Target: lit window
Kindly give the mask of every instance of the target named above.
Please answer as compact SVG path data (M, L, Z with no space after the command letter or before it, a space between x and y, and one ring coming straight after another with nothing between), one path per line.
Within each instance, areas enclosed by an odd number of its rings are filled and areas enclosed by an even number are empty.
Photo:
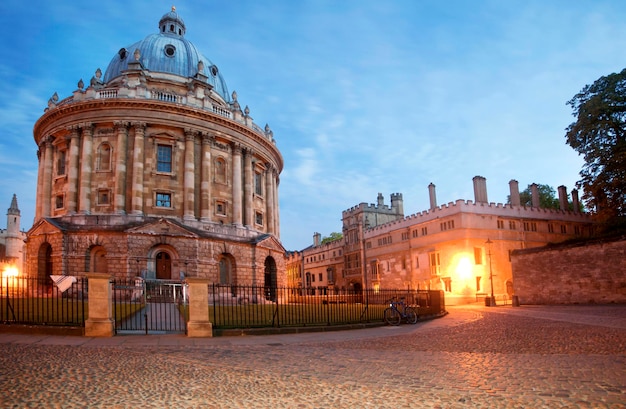
M156 196L156 207L162 207L171 208L171 194L167 193L157 193Z
M474 249L475 264L477 265L481 265L483 264L482 259L482 248L476 247Z
M172 169L172 146L168 145L157 145L157 172L164 172L171 173Z

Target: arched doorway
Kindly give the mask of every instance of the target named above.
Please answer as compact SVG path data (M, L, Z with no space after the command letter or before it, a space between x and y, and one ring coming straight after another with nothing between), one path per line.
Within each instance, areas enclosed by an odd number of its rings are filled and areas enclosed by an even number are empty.
M264 278L264 282L265 294L267 300L276 301L277 283L277 269L275 260L271 257L267 257L265 261Z
M86 264L87 271L97 273L108 273L108 263L106 257L106 250L101 246L94 246L89 250L88 257Z
M164 251L161 251L156 254L156 279L163 279L168 280L172 278L171 272L172 266L171 258L170 254Z
M53 274L52 253L52 248L50 244L46 242L41 245L38 252L38 262L37 275L41 288L45 289L46 291L53 286L52 280L49 276Z

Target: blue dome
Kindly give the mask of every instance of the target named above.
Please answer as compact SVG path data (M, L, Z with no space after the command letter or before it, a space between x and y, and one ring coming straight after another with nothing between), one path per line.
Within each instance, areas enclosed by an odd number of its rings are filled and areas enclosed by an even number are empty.
M128 64L135 61L135 52L139 50L139 60L145 70L155 72L168 73L188 78L196 76L199 67L197 63L202 62L201 73L207 77L208 83L212 85L214 89L225 101L229 102L230 98L226 84L216 65L198 51L196 47L184 37L186 31L185 24L173 8L172 10L164 15L159 22L159 33L151 34L142 40L131 45L123 48L113 57L106 70L104 77L105 84L120 76L122 72L128 69Z

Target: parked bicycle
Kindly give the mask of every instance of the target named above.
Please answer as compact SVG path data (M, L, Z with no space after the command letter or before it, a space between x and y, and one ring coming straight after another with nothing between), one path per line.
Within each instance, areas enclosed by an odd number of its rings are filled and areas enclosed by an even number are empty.
M396 301L392 298L389 302L389 307L384 310L384 319L387 324L396 326L400 324L403 318L407 323L411 324L415 324L418 320L418 315L414 308L405 304L404 299L405 298L401 298L400 301Z

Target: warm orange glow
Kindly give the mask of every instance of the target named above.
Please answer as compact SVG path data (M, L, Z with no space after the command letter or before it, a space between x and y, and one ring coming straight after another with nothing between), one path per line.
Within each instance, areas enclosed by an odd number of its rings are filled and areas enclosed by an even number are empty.
M458 258L458 260L455 271L459 279L464 280L469 280L472 276L472 264L468 256L464 255Z
M19 270L14 266L7 266L2 272L2 278L13 278L18 276L19 274Z

